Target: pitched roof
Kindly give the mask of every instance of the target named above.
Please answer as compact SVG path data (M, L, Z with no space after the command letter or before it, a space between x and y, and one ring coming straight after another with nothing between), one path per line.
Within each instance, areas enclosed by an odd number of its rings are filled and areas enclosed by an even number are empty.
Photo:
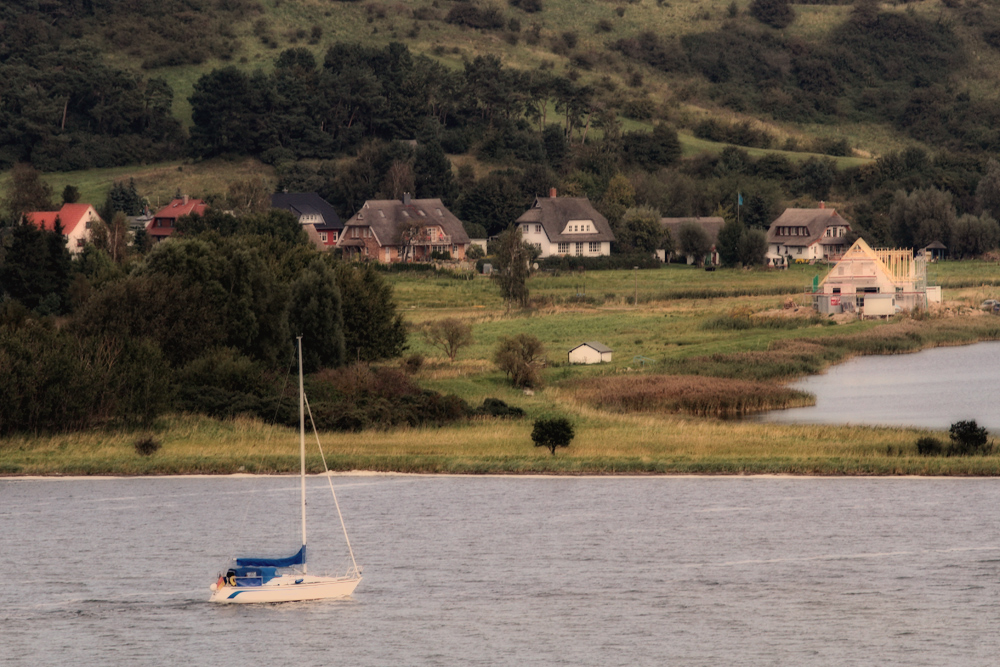
M346 227L371 227L381 247L400 245L400 229L407 223L415 223L421 226L437 225L441 227L444 234L450 236L452 244L469 244L470 240L460 220L446 208L440 199L411 199L406 204L401 200L368 200L357 213L345 223L345 233L341 235L341 245L351 245L346 231Z
M873 250L862 238L858 238L842 256L841 260L835 265L818 284L825 285L828 281L834 284L844 282L846 278L836 269L843 264L857 260L869 260L877 271L890 281L896 282L896 278L879 256L879 252L886 253L898 252L899 251ZM850 275L846 279L851 280Z
M316 192L300 193L285 193L271 194L271 207L290 211L298 218L304 216L318 216L322 219L316 226L316 230L339 230L343 228L344 224L334 208Z
M571 352L581 347L586 346L591 348L600 353L609 353L614 351L611 348L598 342L586 342L576 346L569 351Z
M88 212L92 209L92 205L84 203L63 204L59 211L39 212L28 212L24 214L26 219L36 226L49 231L53 231L55 227L55 221L57 217L63 229L63 234L69 236L87 216ZM100 219L95 210L93 215L98 219Z
M722 217L687 217L685 218L661 218L660 222L662 226L669 230L671 237L675 239L678 238L680 227L686 222L692 221L700 225L708 234L713 244L717 244L719 232L726 222Z
M597 211L586 197L553 197L537 197L532 207L517 219L515 223L541 223L550 242L583 242L614 241L615 237L606 218ZM563 234L568 222L578 220L592 221L596 232Z
M203 215L207 206L202 200L198 199L188 198L186 202L184 198L173 199L173 200L154 214L153 218L168 218L176 220L177 218L194 213L199 215Z
M811 209L788 208L770 225L767 235L767 243L779 243L786 246L810 246L822 238L827 227L838 225L846 226L850 230L850 224L832 209L821 208ZM802 235L779 235L778 230L782 227L806 228L806 233Z

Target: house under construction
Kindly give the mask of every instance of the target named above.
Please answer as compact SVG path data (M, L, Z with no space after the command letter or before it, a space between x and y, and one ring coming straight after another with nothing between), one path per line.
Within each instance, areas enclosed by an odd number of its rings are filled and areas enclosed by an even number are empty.
M858 239L843 255L841 259L813 291L814 306L820 313L831 314L856 311L861 317L888 316L897 312L928 308L930 303L938 303L941 299L941 287L927 287L926 260L922 254L915 257L910 249L872 249L863 239Z

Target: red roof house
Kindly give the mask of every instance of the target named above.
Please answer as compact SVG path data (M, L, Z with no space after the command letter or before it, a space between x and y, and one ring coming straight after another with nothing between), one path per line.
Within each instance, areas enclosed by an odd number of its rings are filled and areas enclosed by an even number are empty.
M146 227L147 232L154 241L160 241L170 236L174 231L177 221L180 217L193 214L204 215L207 206L201 199L192 199L185 195L183 197L173 200L167 205L158 211L149 222Z
M102 220L92 205L84 203L63 204L59 211L48 211L26 212L23 219L37 227L50 231L54 231L57 219L62 227L62 233L67 239L67 245L70 252L75 254L81 252L86 243L91 239L91 228L95 222Z

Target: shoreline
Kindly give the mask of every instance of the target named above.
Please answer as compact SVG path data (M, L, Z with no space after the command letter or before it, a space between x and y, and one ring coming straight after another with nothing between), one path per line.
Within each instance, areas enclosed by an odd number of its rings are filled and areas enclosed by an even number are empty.
M510 473L506 474L488 473L426 473L358 471L330 472L329 477L360 478L381 477L430 478L507 478L530 479L686 479L803 480L833 480L856 479L891 480L967 480L1000 479L998 475L925 475L911 474L891 475L760 473L747 474L713 473L696 474L688 473L611 474L605 473L553 473L549 474L527 473ZM190 474L172 475L168 474L122 475L0 475L0 482L7 481L112 481L130 479L191 479L280 478L297 479L298 475L294 473L280 474L260 474L234 473L230 474ZM307 474L307 478L327 477L326 473Z

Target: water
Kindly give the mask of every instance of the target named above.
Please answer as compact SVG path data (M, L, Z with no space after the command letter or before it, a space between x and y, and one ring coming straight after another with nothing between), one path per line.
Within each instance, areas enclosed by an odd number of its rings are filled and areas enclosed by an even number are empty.
M942 429L959 420L973 419L995 432L1000 432L1000 342L986 342L973 345L929 349L914 354L858 357L831 368L825 374L808 377L789 385L817 396L816 406L775 411L762 416L762 420L789 423L821 423L913 426Z
M21 665L698 665L993 665L998 658L1000 608L1000 479L733 478L581 478L350 476L335 478L364 579L350 601L228 606L207 604L208 586L231 551L239 524L265 532L278 524L271 515L246 514L245 490L295 509L297 480L288 478L144 478L97 480L0 480L0 560L7 569L0 595L0 664ZM336 520L310 522L310 553L318 555L340 530ZM311 479L310 505L318 505L325 480Z

